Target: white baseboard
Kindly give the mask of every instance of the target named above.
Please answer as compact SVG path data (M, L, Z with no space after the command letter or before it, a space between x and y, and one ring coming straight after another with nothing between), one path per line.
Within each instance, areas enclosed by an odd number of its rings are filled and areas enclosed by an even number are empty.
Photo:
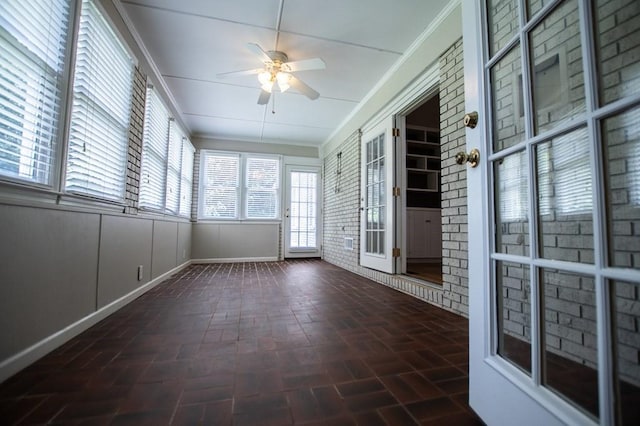
M0 362L0 383L17 373L39 359L61 346L65 343L99 322L159 284L171 275L189 266L192 262L188 261L180 265L150 281L126 295L105 306L93 313L51 335L7 359Z
M199 259L194 259L190 262L193 264L199 264L222 263L234 263L257 262L273 262L278 261L278 257L253 257L251 258L221 258Z

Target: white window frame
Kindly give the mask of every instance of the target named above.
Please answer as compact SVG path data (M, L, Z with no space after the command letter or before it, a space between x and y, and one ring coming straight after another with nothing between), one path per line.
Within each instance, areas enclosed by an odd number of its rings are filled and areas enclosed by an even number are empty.
M58 33L62 38L58 47L64 48L64 58L57 64L52 64L57 55L51 45L43 46L34 43L39 38L25 32L33 30L26 22L36 23L27 18L17 22L9 20L7 16L0 17L0 36L22 59L22 68L29 76L23 76L22 84L11 92L3 93L8 97L21 92L29 95L23 98L22 110L24 117L44 115L45 119L23 120L8 127L16 129L21 128L18 155L17 173L0 173L0 181L27 187L36 187L52 190L58 186L61 153L64 148L62 143L64 130L65 118L64 114L54 112L63 110L67 102L67 87L73 47L73 26L77 3L73 0L68 0L67 22L64 31ZM46 8L33 6L25 7L32 13L40 12L39 16L50 16L52 5L47 3ZM41 162L44 158L45 164L38 167L33 166L35 162ZM53 102L55 107L40 109L45 105ZM42 86L46 86L48 90L45 94L41 94ZM40 155L31 148L46 151ZM5 4L10 9L16 5ZM8 119L14 119L9 111ZM48 99L53 93L55 100ZM12 29L8 28L14 24L18 25ZM47 124L47 118L53 122ZM48 126L54 128L47 131Z
M200 221L224 221L222 222L236 221L267 222L280 221L282 216L282 195L283 167L282 156L278 155L251 153L244 153L224 151L206 150L202 150L200 157L200 169L198 187L198 210L197 219ZM235 216L230 218L207 216L204 213L205 208L206 170L206 160L208 156L222 156L238 158L239 163L238 168L238 183L236 189L236 199L237 211ZM248 196L247 179L247 161L250 159L265 159L276 160L278 163L276 197L275 216L270 218L249 217L247 213Z

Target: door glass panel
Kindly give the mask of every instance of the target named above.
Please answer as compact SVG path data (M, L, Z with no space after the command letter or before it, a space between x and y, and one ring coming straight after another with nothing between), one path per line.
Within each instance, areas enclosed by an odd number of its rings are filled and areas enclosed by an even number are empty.
M610 246L609 262L613 266L640 269L640 222L640 107L604 120L602 126L605 157L608 229Z
M515 145L524 140L524 121L520 51L518 45L492 67L490 72L493 107L492 111L494 151L498 151Z
M294 249L307 248L317 248L316 238L317 232L316 227L317 219L316 215L317 209L317 173L313 172L298 172L292 171L291 177L290 236L290 248Z
M572 0L564 3L537 25L531 33L531 53L533 69L531 74L535 124L535 129L537 134L574 119L576 114L584 112L586 108L585 103L584 82L577 0Z
M542 258L585 263L594 263L593 247L592 198L592 182L587 129L583 128L551 140L536 147L536 158L538 194L538 214L540 225L540 254Z
M385 185L384 164L384 133L377 137L367 143L366 185L365 214L367 219L366 226L366 253L384 255L385 230L383 213L385 206L385 194L384 189Z
M640 289L638 284L623 282L612 282L615 322L614 336L616 340L616 351L618 363L617 378L617 385L621 411L620 415L623 425L640 425L640 412L639 408L640 402Z
M597 333L596 328L596 312L594 282L592 277L554 270L547 269L541 271L540 278L544 296L543 302L545 323L544 324L544 384L564 398L583 408L594 416L598 415Z
M498 353L528 373L531 374L531 316L529 267L525 265L507 262L497 261L496 278L498 301Z
M595 35L598 52L599 80L601 104L606 104L627 96L640 92L640 56L638 52L640 48L640 8L637 1L623 0L595 0Z
M507 43L516 33L519 27L518 4L518 0L488 0L487 3L489 23L489 37L490 55L492 56L503 47L507 44Z
M522 151L506 157L494 163L495 185L496 242L496 251L503 253L525 256L529 256L529 231L528 226L529 220L527 170L526 152Z
M527 4L528 14L529 19L532 17L545 6L550 3L551 0L527 0Z

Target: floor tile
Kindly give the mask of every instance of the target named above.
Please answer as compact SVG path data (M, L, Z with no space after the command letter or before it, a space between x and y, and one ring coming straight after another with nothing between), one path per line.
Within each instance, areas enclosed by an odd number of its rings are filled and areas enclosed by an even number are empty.
M183 425L204 424L227 425L354 425L481 424L468 405L468 337L467 320L317 259L279 262L191 265L0 385L0 416L4 424Z

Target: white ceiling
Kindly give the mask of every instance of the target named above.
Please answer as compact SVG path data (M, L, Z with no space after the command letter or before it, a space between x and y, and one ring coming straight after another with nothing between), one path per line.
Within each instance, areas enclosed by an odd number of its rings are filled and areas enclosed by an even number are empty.
M120 0L128 16L177 103L177 107L192 136L220 139L319 146L326 140L409 48L447 4L446 0L143 0ZM321 94L317 100L311 100L292 89L280 94L275 88L269 105L257 105L260 86L255 75L220 79L215 76L219 73L263 67L262 61L247 48L247 43L258 43L265 51L278 50L285 52L291 62L320 56L326 64L326 70L301 71L294 74Z

